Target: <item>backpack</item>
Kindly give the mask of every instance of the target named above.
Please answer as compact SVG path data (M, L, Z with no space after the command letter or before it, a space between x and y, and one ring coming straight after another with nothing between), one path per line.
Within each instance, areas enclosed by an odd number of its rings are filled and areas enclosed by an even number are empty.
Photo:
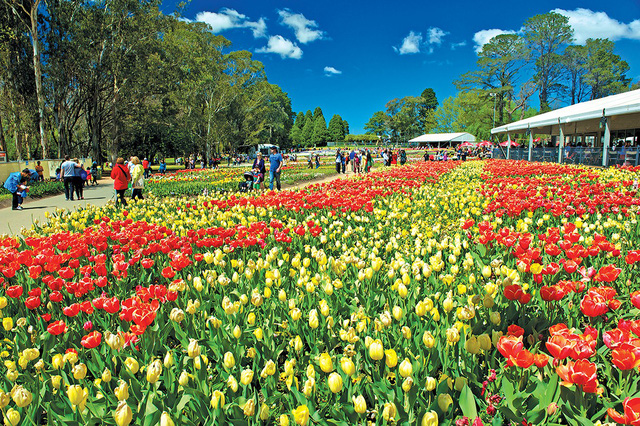
M83 180L87 180L87 172L84 170L83 169L80 173L80 178Z

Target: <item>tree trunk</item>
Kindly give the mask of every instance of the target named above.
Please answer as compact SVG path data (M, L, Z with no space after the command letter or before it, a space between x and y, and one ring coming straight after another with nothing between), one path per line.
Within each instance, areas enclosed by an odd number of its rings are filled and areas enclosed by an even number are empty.
M22 159L21 154L20 140L20 136L18 126L16 120L16 126L14 130L14 139L16 150L16 158L18 162Z
M0 151L2 151L6 152L5 138L1 113L0 115Z
M42 149L43 158L48 158L47 147L47 135L45 129L44 104L44 96L42 84L42 75L38 34L38 9L40 0L34 0L30 14L31 27L30 30L32 39L33 53L33 59L38 106L39 120L40 142Z
M117 106L119 98L119 90L117 78L118 77L114 76L113 85L113 94L112 113L113 127L112 142L110 145L110 156L114 164L119 151L119 146L120 130L118 116L118 110ZM100 155L100 153L96 153L96 155Z

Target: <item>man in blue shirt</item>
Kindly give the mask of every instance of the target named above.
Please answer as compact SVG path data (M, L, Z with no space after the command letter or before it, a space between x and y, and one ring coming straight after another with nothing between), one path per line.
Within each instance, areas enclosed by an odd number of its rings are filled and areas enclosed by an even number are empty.
M273 145L271 148L271 154L269 158L270 164L270 190L274 190L274 179L275 179L277 188L280 192L281 188L281 183L280 181L281 171L283 163L283 159L282 155L277 152L277 148Z
M27 188L24 184L30 178L31 174L30 169L25 169L21 172L17 172L11 173L5 182L4 187L11 192L13 196L12 205L12 210L20 210L24 209L20 205L22 201L21 193Z
M70 156L66 155L65 160L61 165L61 178L63 178L65 191L66 200L74 201L73 191L74 193L75 171L76 167L81 167L75 162L70 160Z
M349 155L349 159L351 164L352 172L356 173L355 172L355 158L356 154L354 149L352 149Z

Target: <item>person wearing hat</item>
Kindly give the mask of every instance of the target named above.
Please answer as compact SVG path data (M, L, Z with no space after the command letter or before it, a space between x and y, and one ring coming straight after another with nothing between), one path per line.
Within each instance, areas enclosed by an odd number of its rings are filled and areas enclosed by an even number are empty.
M266 172L265 164L264 162L262 153L258 151L257 157L254 161L252 168L252 172L254 176L254 189L260 189L260 186L264 179Z
M22 194L26 192L28 188L27 189L26 183L30 177L31 173L29 169L26 168L20 172L11 173L5 182L3 187L10 191L13 197L12 204L12 210L21 210L23 209L21 205L22 201Z

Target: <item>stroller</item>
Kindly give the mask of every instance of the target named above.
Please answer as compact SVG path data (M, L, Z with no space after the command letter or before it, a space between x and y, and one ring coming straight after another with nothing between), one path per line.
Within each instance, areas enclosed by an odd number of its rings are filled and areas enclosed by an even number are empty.
M254 176L252 172L246 172L243 174L244 180L238 184L238 188L239 192L248 192L253 188Z

